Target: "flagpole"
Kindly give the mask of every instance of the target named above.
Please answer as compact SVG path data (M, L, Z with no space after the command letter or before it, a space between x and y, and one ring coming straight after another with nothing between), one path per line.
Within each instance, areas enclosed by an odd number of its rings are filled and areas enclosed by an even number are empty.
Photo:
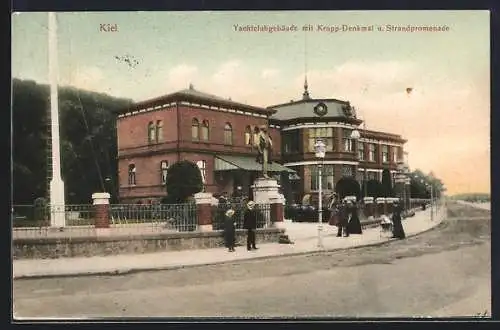
M58 100L58 68L57 45L57 25L56 14L53 12L48 12L48 33L49 67L50 93L50 97L51 137L51 146L52 176L50 184L51 227L56 227L58 228L65 227L65 204L64 183L62 179L61 172L60 141L59 113Z

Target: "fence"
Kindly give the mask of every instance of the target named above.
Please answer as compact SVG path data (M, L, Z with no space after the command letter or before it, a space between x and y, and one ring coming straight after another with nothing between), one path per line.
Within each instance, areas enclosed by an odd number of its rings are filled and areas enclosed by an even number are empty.
M27 237L48 236L67 235L68 231L72 236L83 236L95 233L95 210L93 205L87 204L83 205L48 206L26 205L13 205L12 224L14 228L14 237ZM197 227L197 213L196 204L178 204L146 205L136 204L128 205L124 204L116 205L110 205L109 212L110 225L114 233L131 235L136 233L166 231L178 232L195 231ZM65 221L65 227L55 233L50 226L50 219L52 213L64 213Z
M236 224L236 229L243 229L244 214L246 209L246 203L239 203L223 203L219 204L213 208L212 217L212 222L213 230L223 230L224 228L225 214L227 210L232 209L235 211L234 217ZM269 204L256 204L255 209L257 212L257 228L265 228L271 226L271 212Z

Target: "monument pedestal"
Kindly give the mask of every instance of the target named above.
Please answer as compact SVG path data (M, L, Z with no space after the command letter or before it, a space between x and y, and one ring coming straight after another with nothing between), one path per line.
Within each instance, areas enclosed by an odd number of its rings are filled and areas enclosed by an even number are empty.
M253 199L256 204L265 205L264 214L266 221L266 227L273 225L279 228L283 228L283 209L282 198L279 192L280 186L275 179L269 178L261 178L256 179L253 186Z

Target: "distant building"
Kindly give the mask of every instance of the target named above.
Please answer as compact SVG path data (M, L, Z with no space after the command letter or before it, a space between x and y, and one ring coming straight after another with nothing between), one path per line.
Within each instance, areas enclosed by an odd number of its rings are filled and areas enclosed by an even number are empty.
M270 123L280 128L282 145L282 161L285 166L294 169L298 175L291 177L290 188L285 190L292 194L285 197L290 201L300 201L304 194L314 194L318 192L318 161L315 156L315 142L319 137L326 143L327 147L326 157L323 161L323 190L327 193L334 190L336 182L344 176L354 177L361 185L366 171L367 180L374 179L381 180L383 168L387 168L394 174L397 169L397 163L403 161L404 155L403 145L406 141L399 135L363 129L363 121L357 118L356 109L348 102L335 99L312 99L309 95L307 81L304 86L304 92L301 100L268 107L277 111L270 117ZM361 138L357 141L350 137L354 128L360 132Z
M191 85L188 89L137 103L119 113L117 124L119 175L119 195L121 203L156 200L166 195L165 181L169 166L179 160L189 160L197 164L202 174L206 192L233 194L240 185L244 194L252 196L251 186L261 168L255 160L257 152L253 142L258 126L268 124L274 147L271 157L273 163L270 168L274 177L279 180L288 202L300 201L305 194L314 194L318 188L317 161L314 154L314 141L321 137L327 145L327 153L324 162L323 186L326 191L334 189L337 181L343 176L354 176L361 183L365 167L368 179L381 179L381 173L384 167L396 172L398 161L403 159L403 146L405 141L401 136L382 132L360 130L361 138L358 143L350 138L352 130L359 127L362 121L356 118L355 109L347 102L334 99L310 99L306 84L302 100L264 108L247 105L198 91Z
M256 161L257 151L253 143L254 136L257 127L268 123L268 119L276 110L247 105L197 91L191 84L189 89L184 90L135 104L119 113L117 124L119 174L119 195L121 202L148 201L158 199L166 195L165 179L170 165L180 160L189 160L197 164L204 178L205 190L214 193L226 193L230 195L241 185L243 194L251 195L250 186L256 178L261 167ZM276 148L270 157L274 160L280 160L280 131L272 126L269 131ZM278 176L283 172L294 172L274 161L269 170Z

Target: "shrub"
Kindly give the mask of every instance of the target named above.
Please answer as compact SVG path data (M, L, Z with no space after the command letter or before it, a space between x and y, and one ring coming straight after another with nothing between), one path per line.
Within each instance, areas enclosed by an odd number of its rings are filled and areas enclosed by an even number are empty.
M197 165L187 160L183 160L176 163L169 167L166 181L166 185L168 196L162 200L162 202L166 201L170 204L179 203L183 203L196 193L203 191L203 184L200 171Z

